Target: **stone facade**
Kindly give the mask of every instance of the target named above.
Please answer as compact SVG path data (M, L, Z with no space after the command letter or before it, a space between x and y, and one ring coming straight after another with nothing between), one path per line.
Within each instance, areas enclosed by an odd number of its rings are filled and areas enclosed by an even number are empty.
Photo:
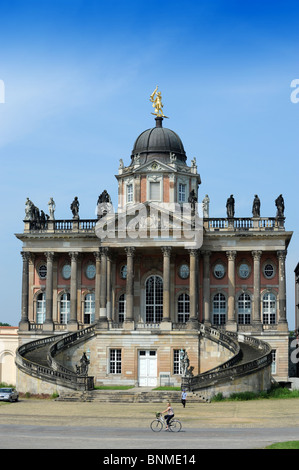
M10 385L16 385L16 368L15 364L16 350L18 346L19 342L18 333L18 328L9 326L0 326L0 383L6 383Z
M172 383L180 384L179 349L186 349L195 375L227 361L229 354L224 348L200 341L198 322L232 332L238 332L266 340L272 347L275 361L272 372L276 380L288 380L288 326L286 318L286 300L285 259L292 234L284 229L284 216L264 218L258 216L243 218L203 218L194 214L195 203L204 198L198 190L201 181L194 158L188 167L181 142L168 130L163 128L161 118L159 126L136 141L128 167L121 162L116 178L118 182L118 205L116 214L108 204L96 220L81 220L79 216L64 220L49 219L46 224L38 226L29 216L25 218L24 232L16 235L23 243L22 254L23 263L22 306L19 334L21 343L37 337L81 329L92 323L97 323L97 336L87 344L91 362L90 371L95 378L95 383L159 384L162 376L169 376ZM73 367L83 349L68 351L62 360ZM181 229L183 222L189 226L194 237L191 241ZM180 216L186 204L190 210L183 220ZM104 232L105 225L114 229L114 238L110 232ZM122 215L126 213L125 237Z

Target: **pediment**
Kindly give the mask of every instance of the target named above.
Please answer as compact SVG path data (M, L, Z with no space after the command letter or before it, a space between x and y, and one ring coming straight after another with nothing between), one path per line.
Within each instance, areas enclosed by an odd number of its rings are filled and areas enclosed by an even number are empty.
M134 166L133 173L139 173L164 172L177 172L177 170L173 165L169 165L161 162L158 160L153 160L153 161L145 163L145 164L137 166L137 165Z

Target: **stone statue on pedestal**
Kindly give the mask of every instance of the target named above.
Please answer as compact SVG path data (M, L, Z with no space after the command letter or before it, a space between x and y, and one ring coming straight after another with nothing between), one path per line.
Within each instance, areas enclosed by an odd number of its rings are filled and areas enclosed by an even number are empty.
M226 206L227 210L227 217L229 218L233 218L235 213L235 201L233 195L231 195L227 200Z

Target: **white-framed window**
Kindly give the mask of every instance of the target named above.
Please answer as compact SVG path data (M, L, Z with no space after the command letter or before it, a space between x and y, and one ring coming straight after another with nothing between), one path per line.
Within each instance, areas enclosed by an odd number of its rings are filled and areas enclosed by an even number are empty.
M218 325L224 325L226 322L226 299L223 293L218 293L214 295L212 304L213 310L213 324Z
M272 374L276 374L277 368L277 352L274 348L271 352L272 356L271 371Z
M247 293L243 293L239 295L238 300L238 323L241 324L250 324L251 320L251 299L249 294Z
M263 295L262 300L262 308L263 320L263 324L275 324L276 322L276 296L272 293L268 292Z
M160 323L163 318L163 281L161 277L156 275L152 275L147 279L146 284L146 297L145 301L146 311L146 323Z
M127 184L126 188L127 196L127 203L133 202L134 198L133 197L133 183L129 183L131 184Z
M160 188L161 184L160 181L150 181L149 184L149 199L153 201L160 201L161 199L161 192Z
M46 300L45 293L41 293L37 296L36 315L36 320L37 324L43 324L45 320L46 314Z
M179 375L182 373L180 359L180 349L176 349L172 352L174 353L173 358L173 371L174 375Z
M118 321L119 323L123 323L125 319L126 307L126 299L125 294L121 294L118 301Z
M112 374L121 374L122 365L121 350L122 349L110 349L109 366L109 373Z
M178 189L178 202L182 203L187 202L187 196L186 198L187 192L187 188L186 184L180 183L179 182Z
M185 323L189 320L190 310L190 299L188 294L187 293L183 293L179 295L178 300L178 322L181 323Z
M93 293L89 293L85 296L84 303L84 324L91 324L95 322L95 294Z
M66 324L69 322L70 318L70 294L68 293L63 293L60 299L60 323L62 324Z

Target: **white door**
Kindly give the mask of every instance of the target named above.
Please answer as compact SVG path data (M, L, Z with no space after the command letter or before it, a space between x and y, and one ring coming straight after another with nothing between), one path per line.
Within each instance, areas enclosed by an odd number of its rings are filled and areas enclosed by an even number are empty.
M157 385L157 356L156 351L148 350L140 351L139 352L138 368L139 374L139 386L153 387Z

